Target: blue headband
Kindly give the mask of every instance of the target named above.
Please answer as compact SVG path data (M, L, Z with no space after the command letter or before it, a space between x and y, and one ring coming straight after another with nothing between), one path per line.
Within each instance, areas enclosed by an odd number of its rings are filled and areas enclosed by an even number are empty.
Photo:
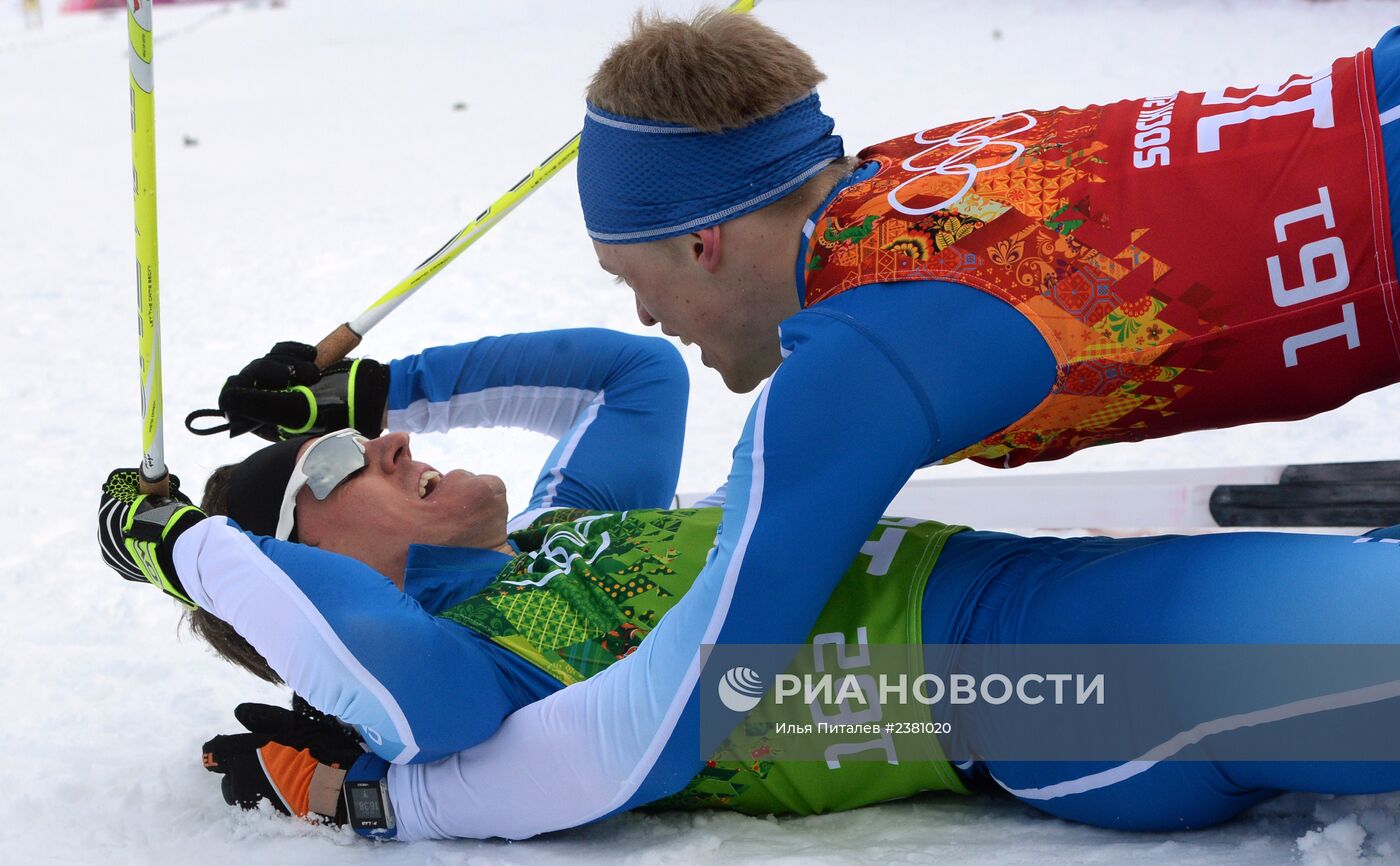
M822 112L815 92L776 113L737 129L709 133L683 125L625 117L589 105L581 137L577 174L581 202L589 235L601 243L638 243L676 236L721 223L770 204L802 184L844 153L842 138L832 134L835 122Z

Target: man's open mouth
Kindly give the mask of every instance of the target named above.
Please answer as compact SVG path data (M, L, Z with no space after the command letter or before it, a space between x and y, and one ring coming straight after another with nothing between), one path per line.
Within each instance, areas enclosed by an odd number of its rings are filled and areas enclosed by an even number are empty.
M433 492L440 482L442 476L439 472L430 469L423 472L419 479L419 493L420 499L425 498Z

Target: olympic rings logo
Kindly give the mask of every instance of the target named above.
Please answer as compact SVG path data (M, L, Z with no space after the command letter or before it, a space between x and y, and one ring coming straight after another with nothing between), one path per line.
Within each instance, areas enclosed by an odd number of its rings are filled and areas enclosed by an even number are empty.
M1036 119L1025 113L1019 112L1011 115L999 115L972 123L948 136L935 139L926 138L930 131L926 130L915 135L914 142L931 146L903 160L901 165L905 170L917 173L891 190L888 195L889 204L897 211L912 216L921 216L944 209L960 201L972 188L979 173L1008 166L1021 157L1026 147L1020 141L1006 140L1030 130L1037 125ZM966 180L961 189L953 196L929 207L914 208L899 200L899 191L931 174L950 176L964 176ZM1005 149L1008 154L998 162L980 165L972 160L983 151ZM931 166L917 164L919 160L945 148L956 148L954 152ZM982 133L1001 122L1020 118L1021 125L1012 129L1001 130L992 135Z

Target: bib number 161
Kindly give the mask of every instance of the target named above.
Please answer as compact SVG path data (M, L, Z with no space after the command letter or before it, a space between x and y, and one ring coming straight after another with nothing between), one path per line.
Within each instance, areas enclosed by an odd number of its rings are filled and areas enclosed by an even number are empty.
M1285 253L1270 256L1265 260L1273 300L1278 307L1285 308L1344 292L1351 282L1343 239L1337 234L1327 234L1337 227L1328 186L1317 188L1317 201L1275 216L1272 224L1276 242L1291 249L1295 245L1301 283L1291 284L1297 277L1285 276ZM1238 97L1227 96L1223 90L1207 94L1202 105L1237 105L1241 107L1199 119L1197 127L1197 151L1204 154L1221 150L1221 131L1230 126L1300 113L1310 117L1314 128L1332 128L1335 123L1330 74L1324 73L1315 76L1295 77L1276 87L1260 87ZM1281 344L1285 367L1297 367L1301 350L1336 339L1345 339L1348 350L1359 348L1360 342L1354 303L1347 302L1340 307L1341 321L1285 338ZM1300 95L1268 105L1248 105L1251 100L1262 97L1271 99L1302 90Z
M1351 282L1343 240L1337 235L1330 234L1301 244L1296 253L1302 283L1290 286L1284 275L1283 257L1279 255L1268 256L1266 263L1273 300L1281 308L1308 302L1345 291ZM1322 234L1317 229L1331 230L1337 227L1327 186L1318 188L1318 202L1276 216L1273 223L1275 237L1280 244L1296 243L1303 238ZM1360 342L1354 303L1341 304L1341 321L1288 337L1282 343L1285 367L1297 367L1302 349L1335 339L1345 339L1348 350L1359 348ZM1321 278L1319 272L1330 274ZM1291 227L1295 238L1289 235Z

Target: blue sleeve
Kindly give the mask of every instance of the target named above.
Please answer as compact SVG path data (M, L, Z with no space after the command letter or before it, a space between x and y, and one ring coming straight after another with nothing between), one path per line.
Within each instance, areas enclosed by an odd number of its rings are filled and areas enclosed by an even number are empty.
M194 601L243 635L282 679L314 706L354 726L377 755L397 763L432 761L489 738L515 706L507 698L510 686L471 632L455 623L432 616L384 576L356 560L314 548L243 533L224 518L210 518L182 536L176 547L177 568Z
M441 431L464 427L523 427L560 440L542 467L526 512L559 506L600 510L665 506L670 503L678 476L689 387L687 371L675 348L661 339L633 336L602 329L571 329L496 337L431 349L390 363L389 428L414 432Z
M1053 355L1034 325L1012 306L978 289L954 283L933 281L867 285L842 293L802 313L799 317L825 316L847 322L886 353L939 424L939 441L932 445L928 460L940 460L1012 424L1038 405L1054 385L1058 369ZM872 431L878 444L880 431Z

